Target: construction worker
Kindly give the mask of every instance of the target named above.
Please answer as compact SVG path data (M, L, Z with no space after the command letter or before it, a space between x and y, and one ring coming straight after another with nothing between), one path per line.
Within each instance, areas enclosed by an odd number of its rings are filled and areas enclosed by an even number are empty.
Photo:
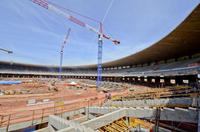
M106 100L108 97L108 95L106 93L105 96Z
M111 94L109 93L108 98L110 101L111 97Z

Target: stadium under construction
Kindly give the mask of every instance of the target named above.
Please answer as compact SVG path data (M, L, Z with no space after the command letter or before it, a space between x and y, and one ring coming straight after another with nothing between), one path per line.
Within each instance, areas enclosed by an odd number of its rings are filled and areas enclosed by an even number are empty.
M62 72L59 72L59 66L48 66L32 64L16 63L12 63L5 61L0 61L0 132L6 132L10 131L15 132L33 131L38 132L91 132L95 131L100 132L128 132L142 131L157 132L193 132L200 131L200 111L199 107L200 69L200 5L199 3L188 16L171 32L166 36L151 46L141 51L123 58L109 62L96 65L74 66L62 66ZM64 16L66 16L51 6L46 3L42 3L41 0L30 0L49 10L54 10ZM119 43L104 35L101 31L97 33L101 42L101 37L110 39L115 43ZM68 17L72 21L88 28L88 25L84 25L74 18ZM99 80L100 84L96 85Z

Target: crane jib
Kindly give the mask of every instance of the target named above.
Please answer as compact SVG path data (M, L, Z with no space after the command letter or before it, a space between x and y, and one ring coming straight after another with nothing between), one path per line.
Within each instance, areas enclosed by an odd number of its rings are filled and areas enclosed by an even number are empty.
M85 27L85 23L84 23L81 21L72 16L70 16L69 20L73 21L75 23L80 25L81 26Z
M32 1L34 3L39 5L47 9L48 9L48 3L45 2L41 0L29 0Z
M94 28L85 23L70 15L54 7L53 5L49 4L46 2L42 0L29 0L32 1L34 3L39 5L42 6L42 7L52 11L58 14L59 15L63 16L73 22L83 27L85 27L90 30L104 37L105 38L110 40L116 44L120 44L120 42L109 37L100 32Z

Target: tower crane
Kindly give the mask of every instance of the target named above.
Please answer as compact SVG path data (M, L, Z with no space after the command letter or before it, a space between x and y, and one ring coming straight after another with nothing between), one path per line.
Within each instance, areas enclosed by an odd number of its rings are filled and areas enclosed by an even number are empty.
M59 74L59 80L61 80L62 66L63 55L64 49L65 46L70 33L71 29L70 27L67 32L67 34L64 41L63 45L61 46L60 57L60 61Z
M4 51L8 53L13 53L13 51L8 50L1 48L0 49L0 50Z
M109 37L102 33L102 24L100 21L99 25L100 23L100 29L99 31L96 29L87 24L72 16L68 14L67 13L60 10L54 6L53 5L53 4L47 2L47 0L29 0L32 1L34 3L39 5L40 6L41 6L46 9L56 13L61 16L62 16L75 23L81 26L86 28L87 29L96 33L97 35L98 33L98 58L97 75L97 88L101 89L101 85L102 75L101 77L102 69L102 47L103 43L102 39L105 38L112 41L115 45L120 44L120 42L116 40L111 38L112 37Z

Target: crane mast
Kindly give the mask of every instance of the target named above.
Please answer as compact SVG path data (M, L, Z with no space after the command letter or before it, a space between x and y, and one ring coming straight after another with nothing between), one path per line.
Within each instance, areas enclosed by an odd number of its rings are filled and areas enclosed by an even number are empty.
M102 38L103 36L102 35L98 35L98 53L97 58L98 56L97 72L97 88L100 89L101 89L101 84L102 78L101 73L102 75L102 57L103 43ZM102 23L100 23L100 33L102 33Z
M111 38L112 37L109 37L102 33L102 24L100 21L100 31L99 31L91 26L70 15L58 9L52 5L52 3L49 4L49 3L45 1L47 0L29 0L32 1L34 3L39 5L46 9L56 13L61 16L62 16L75 23L81 26L86 28L91 31L96 32L94 33L98 34L98 57L97 74L97 88L101 89L101 85L102 75L101 77L102 71L102 47L103 43L102 39L103 37L107 39L112 41L115 44L120 44L120 42L116 40ZM62 65L62 53L61 56L61 60L60 65ZM62 69L61 70L62 72Z
M71 28L69 28L67 32L67 34L64 41L63 45L61 46L60 57L60 61L59 74L59 80L61 81L62 65L63 57L64 48L66 44L68 38L70 34Z

